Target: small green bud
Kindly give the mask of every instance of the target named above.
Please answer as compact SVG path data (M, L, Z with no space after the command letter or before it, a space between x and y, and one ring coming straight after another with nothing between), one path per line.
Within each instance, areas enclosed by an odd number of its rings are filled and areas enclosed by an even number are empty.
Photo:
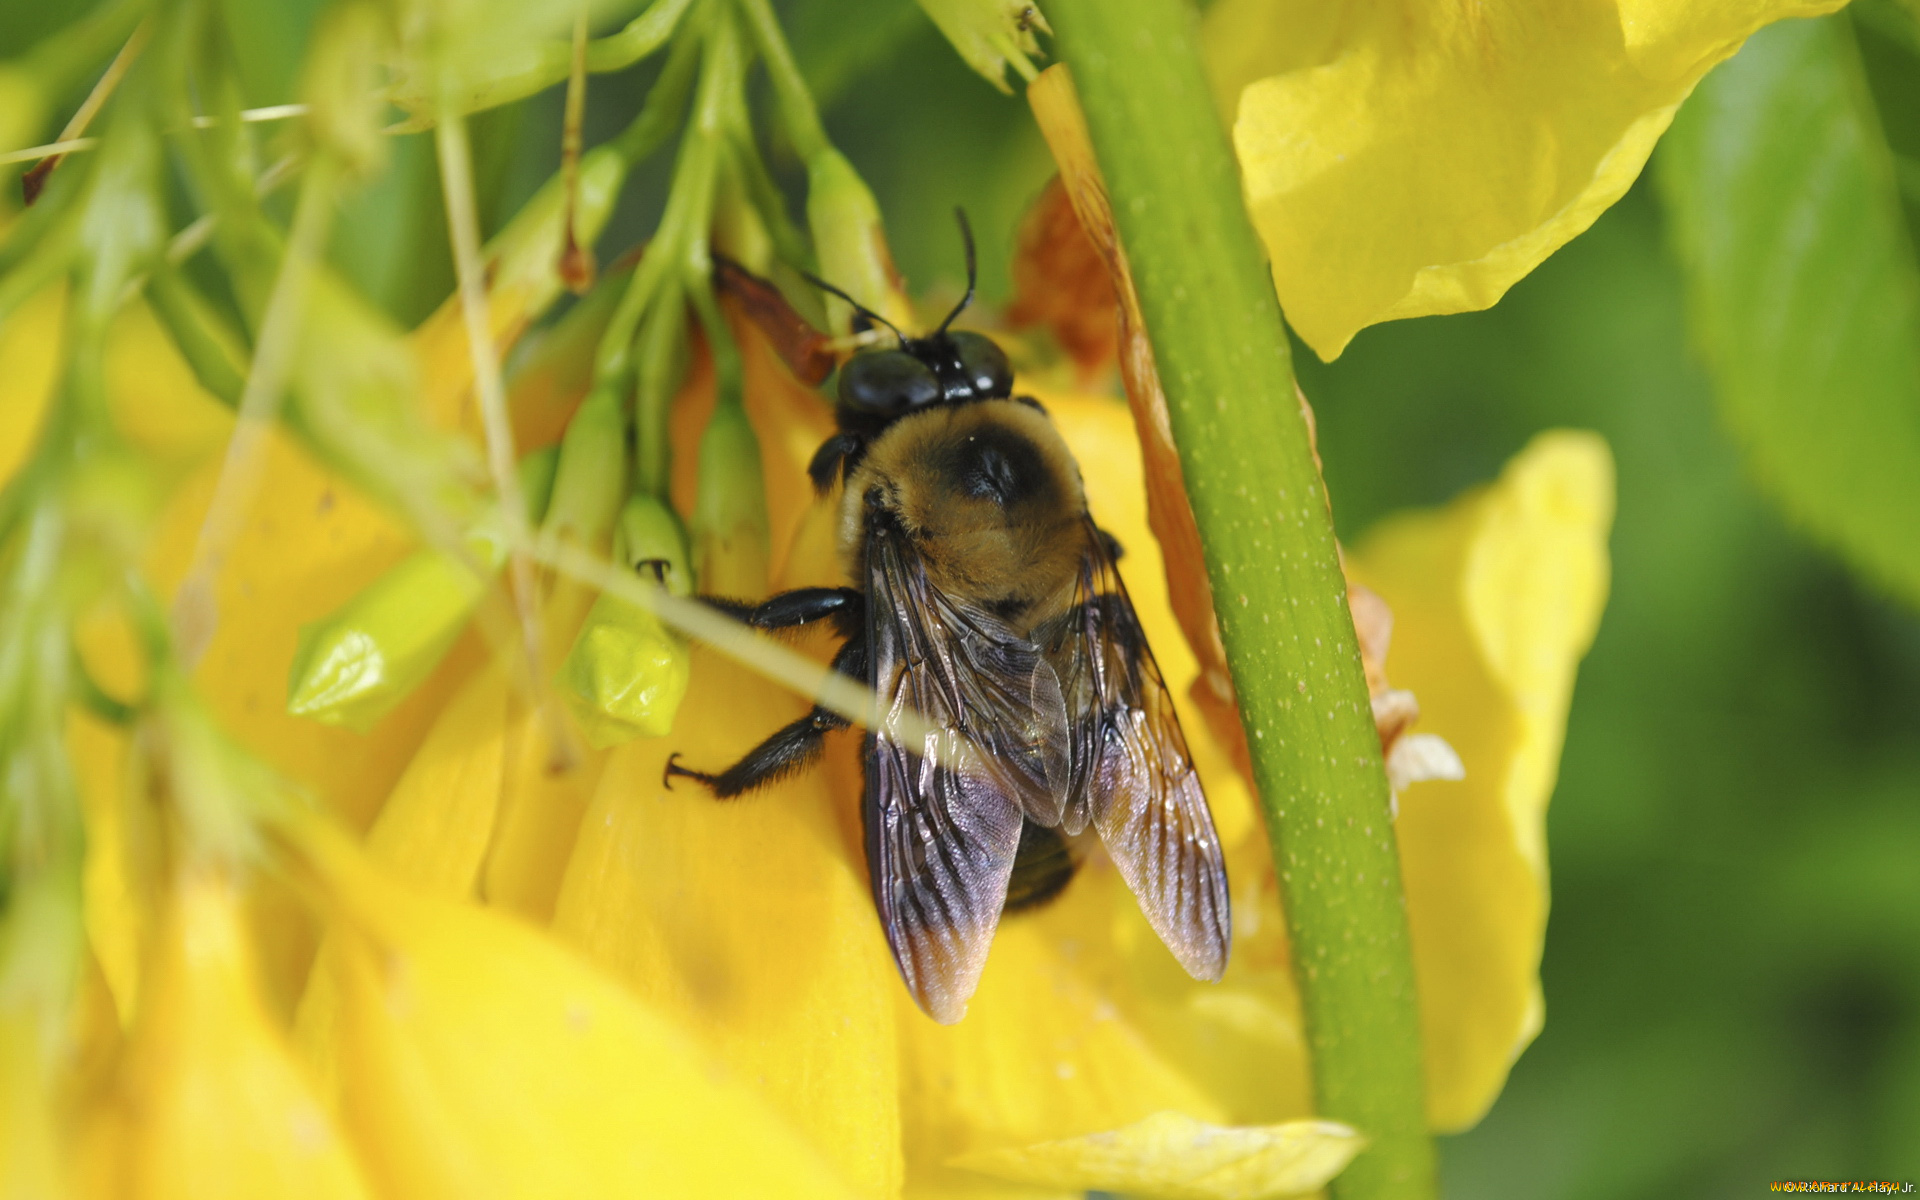
M453 555L437 550L421 550L401 561L337 611L302 629L291 669L287 708L290 713L364 731L396 705L429 675L464 628L486 587L486 581Z
M654 304L642 318L635 342L636 359L634 412L638 436L636 444L636 491L663 493L669 485L671 449L667 433L672 402L683 381L687 366L686 337L687 331L686 306L677 294Z
M517 470L521 493L525 502L529 523L537 525L543 521L548 510L555 483L561 448L555 444L532 452L520 459Z
M290 671L287 709L292 714L363 731L396 706L435 669L466 625L484 593L489 578L504 566L511 550L496 519L479 521L466 537L467 548L486 574L477 574L459 556L436 549L422 549L399 562L335 612L302 628ZM539 519L551 491L557 452L551 448L525 456L518 466L531 521Z
M744 597L764 595L770 536L759 442L740 403L723 401L716 406L699 446L699 479L693 523L694 563L701 590L711 594Z
M1031 81L1037 72L1029 56L1040 54L1034 31L1052 32L1037 6L1029 0L918 0L921 7L971 68L1002 92L1010 92L1004 73L1010 65L1024 80Z
M565 287L557 267L565 242L567 193L558 175L528 201L510 223L488 242L484 252L489 265L489 288L492 295L509 297L525 313L538 314L558 299ZM600 146L582 156L579 163L577 204L574 211L574 235L581 246L592 248L606 224L629 171L629 163L616 149Z
M505 365L506 382L518 437L552 436L547 432L571 417L593 382L594 353L633 272L633 262L622 260L605 271L596 287L551 325L531 330L516 343Z
M689 653L685 640L666 628L653 613L618 597L602 593L592 607L559 673L560 692L592 747L606 748L640 736L662 736L669 733L689 680ZM688 589L687 551L676 517L658 499L643 495L630 498L622 511L615 533L616 559L641 577L684 596Z
M851 165L838 151L826 148L808 161L807 215L818 253L821 278L841 289L872 310L905 328L911 323L911 315L900 289L873 194ZM836 296L827 298L830 327L835 334L846 334L851 328L852 309Z
M542 529L543 535L564 537L586 546L601 546L618 513L626 488L626 425L618 390L602 385L588 395L569 423L560 447L558 464Z
M667 505L652 496L637 495L630 498L622 510L615 532L614 555L617 560L638 573L653 573L673 596L686 596L692 593L693 578L684 531L678 518Z
M670 631L651 612L605 593L596 600L562 668L560 678L562 697L580 724L588 743L599 750L642 736L663 736L669 733L689 680L689 652L685 641Z

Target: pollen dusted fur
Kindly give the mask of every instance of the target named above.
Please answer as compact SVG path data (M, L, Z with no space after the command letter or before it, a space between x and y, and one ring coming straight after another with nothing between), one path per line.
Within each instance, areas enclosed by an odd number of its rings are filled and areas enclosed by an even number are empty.
M867 527L875 507L886 511L919 549L931 584L949 596L971 602L1003 619L1023 637L1071 604L1085 553L1086 505L1078 470L1052 422L1036 408L1015 401L989 400L956 407L940 406L900 418L872 442L849 476L841 501L839 540L848 579L860 579L864 571Z

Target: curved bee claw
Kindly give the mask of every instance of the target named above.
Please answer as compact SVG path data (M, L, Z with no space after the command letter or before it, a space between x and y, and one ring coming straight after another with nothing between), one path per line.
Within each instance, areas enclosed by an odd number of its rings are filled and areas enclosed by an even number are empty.
M712 774L678 766L677 760L680 756L679 751L670 754L663 770L662 779L663 788L673 790L672 779L677 776L690 778L707 785L711 786L715 778Z

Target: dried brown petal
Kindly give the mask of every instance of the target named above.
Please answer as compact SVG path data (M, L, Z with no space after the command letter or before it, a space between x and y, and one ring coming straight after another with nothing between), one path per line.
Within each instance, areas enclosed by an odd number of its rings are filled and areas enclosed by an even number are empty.
M735 300L738 311L756 326L799 381L811 387L822 383L836 366L830 339L796 311L773 283L756 275L732 260L714 255L714 281L719 291Z
M1118 351L1120 302L1106 260L1082 227L1063 182L1055 176L1031 206L1022 222L1013 267L1014 299L1006 314L1012 328L1045 326L1078 367L1084 383L1108 369Z

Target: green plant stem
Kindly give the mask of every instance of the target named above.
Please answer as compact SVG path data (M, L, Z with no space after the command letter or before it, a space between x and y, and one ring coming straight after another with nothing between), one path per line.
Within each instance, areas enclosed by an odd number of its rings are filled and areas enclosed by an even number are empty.
M590 42L586 50L586 67L592 73L605 73L623 70L655 52L673 35L689 5L689 0L658 0L618 32Z
M667 350L660 337L681 319L664 311L683 304L688 287L706 287L711 268L708 244L717 177L725 147L725 115L746 82L743 47L730 10L716 8L703 35L700 78L690 122L679 149L665 213L655 234L601 337L595 356L594 386L621 392L639 376L636 398L636 489L648 495L664 496L669 466L666 423L668 407L660 382L675 374L660 358ZM649 355L636 372L636 352Z
M817 108L768 0L739 0L740 7L766 66L779 111L797 156L804 162L831 148Z
M1416 995L1388 792L1325 495L1298 403L1280 311L1243 201L1239 175L1198 58L1195 13L1184 0L1053 0L1047 10L1059 33L1056 48L1075 76L1140 297L1206 559L1286 906L1321 1114L1359 1128L1370 1146L1333 1185L1340 1200L1432 1197L1435 1186L1431 1141L1427 1133Z

